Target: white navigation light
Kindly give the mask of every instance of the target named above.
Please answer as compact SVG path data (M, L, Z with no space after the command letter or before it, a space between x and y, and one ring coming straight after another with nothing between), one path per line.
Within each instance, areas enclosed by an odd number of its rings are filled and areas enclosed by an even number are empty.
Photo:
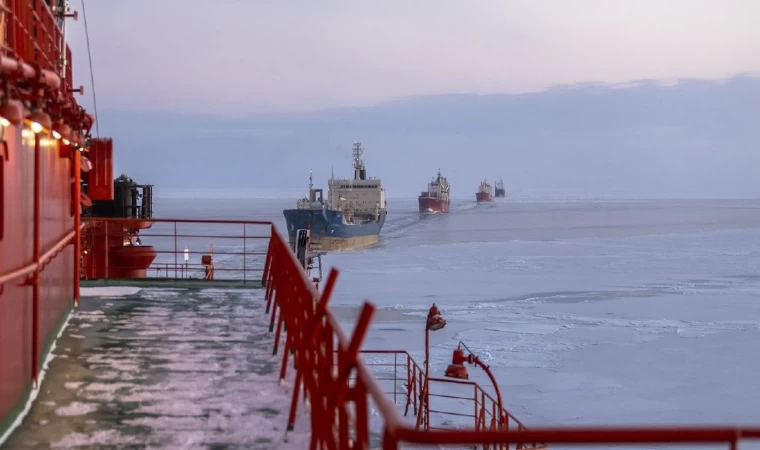
M188 263L189 259L189 251L187 247L185 247L184 250L184 262L187 263Z

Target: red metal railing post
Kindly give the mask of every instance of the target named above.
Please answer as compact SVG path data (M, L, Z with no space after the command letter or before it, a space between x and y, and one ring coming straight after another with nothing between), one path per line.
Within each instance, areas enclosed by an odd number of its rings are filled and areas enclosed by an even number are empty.
M267 277L265 293L265 297L267 301L266 306L265 313L269 313L273 302L273 298L275 294L275 289L276 283L274 279L274 271L278 269L273 267L274 261L276 257L273 254L270 259L270 265L269 269L267 273Z
M412 381L412 368L410 362L410 355L407 354L406 357L407 379L406 387L407 389L407 393L411 391L413 382ZM407 398L407 402L406 409L408 410L409 405L408 396ZM406 416L406 411L405 414Z
M245 285L246 279L246 267L247 251L247 247L246 242L247 244L246 231L246 225L247 224L243 223L243 282Z
M317 304L314 316L311 323L304 324L308 327L303 331L302 338L309 342L313 342L317 340L320 329L320 325L327 311L327 307L333 290L337 280L338 272L336 269L331 269L328 279ZM292 399L288 423L288 430L292 431L295 423L295 417L297 410L297 402L299 394L301 379L301 371L297 371L296 382ZM304 353L301 345L297 345L298 351L295 356L296 361L307 356ZM292 335L298 336L299 327L293 326L291 330ZM308 366L308 362L301 361L301 370L304 370L304 366ZM283 366L281 373L281 380L283 380L285 371ZM301 343L297 337L293 338L299 341L297 344Z
M474 403L474 421L473 428L476 429L478 428L478 398L477 385L473 385L473 389L474 391L473 395Z
M480 430L484 430L486 426L486 412L485 401L486 399L485 392L481 390L481 401L480 416L480 420L478 425L478 429Z
M397 398L397 358L398 354L394 352L394 365L393 372L394 370L393 379L393 396L394 394L393 400L394 404L396 404Z
M368 417L369 413L368 402L368 397L365 385L361 377L357 377L356 383L353 392L356 397L352 399L355 405L355 424L356 440L361 444L355 447L368 449L370 448L369 441L369 428Z
M36 265L35 270L32 276L33 317L32 330L33 335L32 342L32 377L35 387L38 386L39 358L39 317L40 309L39 286L40 264L40 250L41 216L40 208L41 202L41 166L40 139L39 135L35 133L34 142L34 182L33 187L34 193L33 212L34 216L33 233L33 260Z
M74 278L73 295L75 308L79 306L80 294L80 279L81 275L80 271L81 263L81 205L80 201L81 191L80 155L78 151L72 151L72 160L74 176L74 199L71 199L74 204L74 225L76 234L74 240Z
M174 275L175 281L178 277L177 276L178 256L177 235L177 223L178 222L174 221L174 265L175 277ZM168 277L168 272L167 274L167 279Z
M270 230L270 234L269 241L265 263L262 275L262 283L265 287L268 282L271 269L272 260L273 252L273 242L276 230L272 224ZM269 291L267 291L267 296L264 298L268 298Z
M331 410L345 411L345 399L348 395L350 390L350 376L351 372L357 365L359 358L359 353L364 339L369 329L370 322L375 310L375 306L365 301L356 324L350 341L345 349L339 345L338 358L338 368L337 373L331 380L337 389L337 392L333 391L334 396L327 392L324 394L331 403ZM362 442L361 448L369 448L369 442ZM366 395L360 401L367 401ZM334 419L335 413L329 415ZM328 410L328 414L332 412ZM346 428L347 434L347 423Z
M425 339L425 383L423 393L424 391L424 405L425 407L424 424L426 430L429 429L429 408L430 410L429 401L429 369L430 365L429 346L429 327L426 326Z
M382 448L384 450L398 450L399 446L398 444L398 440L390 431L386 425L383 435Z
M287 313L286 311L288 307L288 301L279 301L279 307L280 311L279 312L277 322L277 328L275 332L275 339L273 351L273 355L276 355L278 350L280 338L284 317ZM272 321L274 321L277 309L277 305L276 304L272 311ZM272 326L270 322L270 330ZM287 345L286 347L286 355L287 353Z
M410 405L414 406L413 407L413 415L417 416L418 410L417 412L416 379L416 372L414 368L411 363L411 357L407 353L407 395L404 416L407 416Z
M274 291L270 294L270 298L268 302L268 308L271 304L271 316L269 330L271 333L274 329L274 325L278 303L281 304L282 302L281 298L283 293L279 288L276 293ZM289 288L286 283L282 283L285 287L286 285L285 289Z
M105 220L104 225L104 237L103 241L104 245L104 254L105 260L104 265L105 269L105 278L108 279L109 277L109 268L110 264L109 259L109 254L108 231L108 226L109 222Z

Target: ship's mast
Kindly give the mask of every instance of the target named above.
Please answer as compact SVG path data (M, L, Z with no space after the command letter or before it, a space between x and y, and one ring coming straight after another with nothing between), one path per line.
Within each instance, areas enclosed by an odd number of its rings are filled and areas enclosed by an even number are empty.
M353 144L353 154L354 162L355 176L354 180L362 180L366 179L366 171L364 163L361 159L363 153L363 149L360 142L356 141Z

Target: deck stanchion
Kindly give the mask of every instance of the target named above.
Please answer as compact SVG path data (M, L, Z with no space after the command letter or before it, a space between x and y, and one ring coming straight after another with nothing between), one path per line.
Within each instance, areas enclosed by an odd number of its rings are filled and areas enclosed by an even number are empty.
M174 265L175 277L173 278L177 279L178 254L177 237L177 222L174 222ZM168 272L167 275L168 277Z
M246 279L246 266L247 252L247 248L246 241L247 243L246 232L246 225L247 224L243 223L243 282L245 285Z

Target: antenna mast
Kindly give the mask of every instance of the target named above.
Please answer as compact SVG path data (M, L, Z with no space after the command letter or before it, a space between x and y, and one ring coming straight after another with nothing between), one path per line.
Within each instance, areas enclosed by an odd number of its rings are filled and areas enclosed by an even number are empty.
M364 163L361 158L363 153L363 149L360 142L355 141L353 145L353 153L354 161L355 175L354 180L366 180L366 171Z
M354 142L353 146L354 168L357 170L364 170L364 164L361 158L363 153L363 149L360 142Z

